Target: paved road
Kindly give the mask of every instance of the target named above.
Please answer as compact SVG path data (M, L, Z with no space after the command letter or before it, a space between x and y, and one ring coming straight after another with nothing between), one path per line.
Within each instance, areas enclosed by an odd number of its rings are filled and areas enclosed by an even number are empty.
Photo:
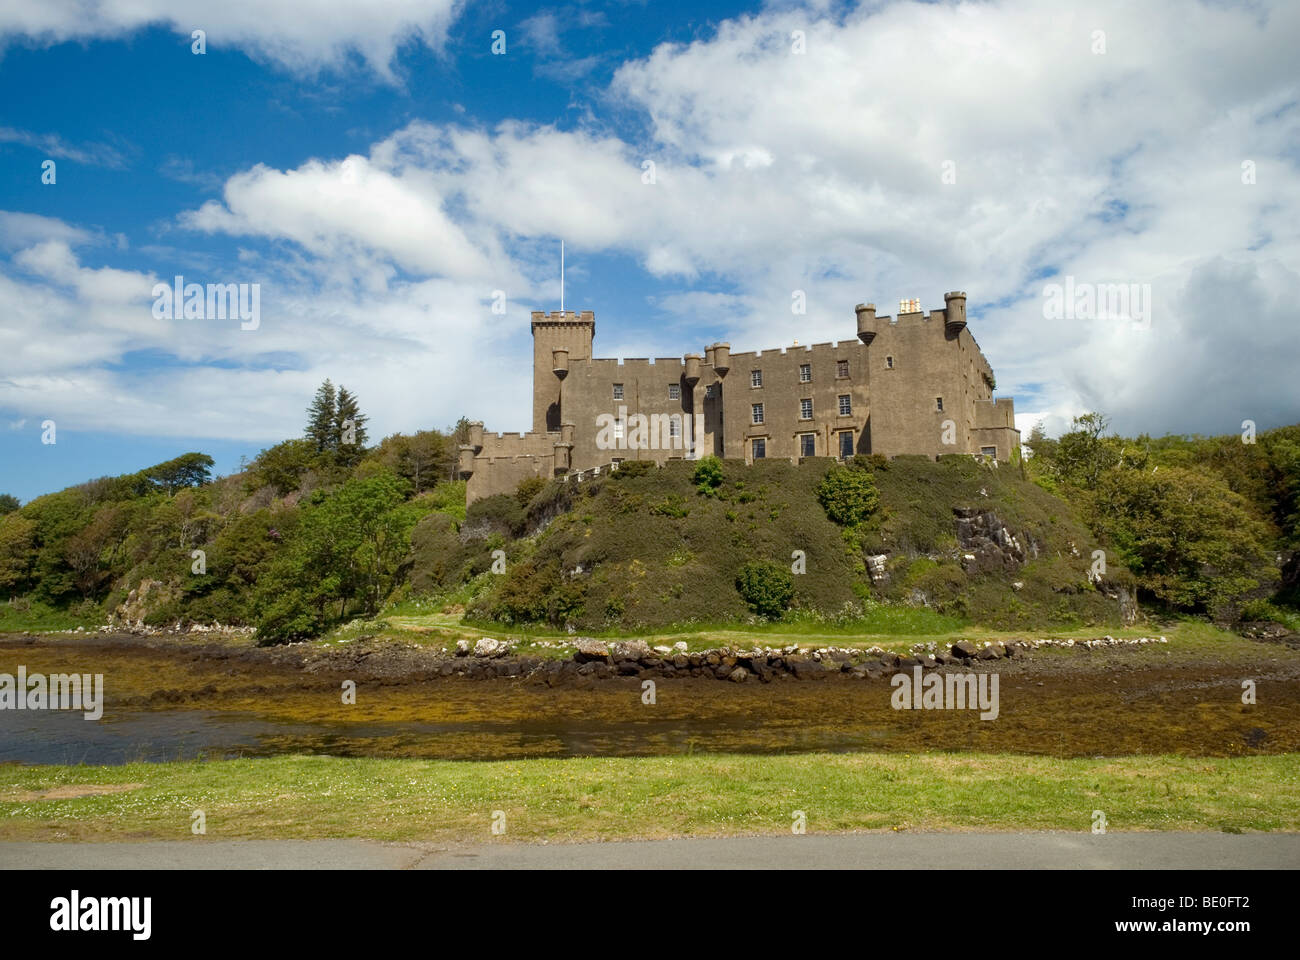
M0 869L154 869L602 869L771 868L846 869L1019 868L1044 869L1300 869L1300 834L1236 835L1205 833L1113 833L1104 835L1046 832L1013 834L939 833L820 835L567 844L389 844L363 840L158 841L131 843L0 843Z

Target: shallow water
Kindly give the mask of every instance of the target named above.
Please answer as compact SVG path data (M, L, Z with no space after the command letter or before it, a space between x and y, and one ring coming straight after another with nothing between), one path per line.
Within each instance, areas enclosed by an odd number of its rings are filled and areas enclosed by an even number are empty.
M14 673L20 662L31 672L97 672L105 675L106 703L102 720L86 721L79 712L0 711L0 763L99 764L292 753L456 759L593 756L677 755L694 752L778 753L791 752L973 750L1071 756L1177 753L1193 757L1300 751L1300 665L1293 656L1254 666L1258 704L1241 704L1241 665L1100 659L999 664L999 718L982 721L973 710L893 710L889 682L840 680L735 684L709 680L660 680L655 705L643 704L641 684L633 679L602 681L586 689L548 687L506 680L468 681L454 678L410 684L358 678L356 705L342 703L340 674L322 675L235 657L208 660L190 650L44 642L19 645L0 643L0 672ZM149 697L165 690L173 702L150 703Z

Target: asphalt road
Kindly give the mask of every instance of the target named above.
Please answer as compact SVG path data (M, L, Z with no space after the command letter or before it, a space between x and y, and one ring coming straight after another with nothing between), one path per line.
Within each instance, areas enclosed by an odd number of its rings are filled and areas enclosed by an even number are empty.
M1300 834L1136 833L1093 834L1044 832L1040 833L930 833L775 836L569 844L392 844L361 840L152 841L129 843L0 843L0 869L752 869L1000 869L1300 869Z

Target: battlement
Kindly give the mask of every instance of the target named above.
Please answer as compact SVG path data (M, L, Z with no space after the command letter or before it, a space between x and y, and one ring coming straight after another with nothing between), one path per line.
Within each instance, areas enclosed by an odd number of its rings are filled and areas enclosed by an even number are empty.
M548 313L541 311L531 311L531 329L534 335L539 327L574 326L589 327L592 339L595 334L594 311L552 311Z
M615 370L619 369L632 370L636 368L646 369L655 368L662 372L680 375L681 370L685 365L684 357L662 357L656 358L634 357L627 358L594 358L581 362L597 370Z
M729 353L733 366L739 361L749 361L772 360L786 357L803 362L812 357L824 356L846 351L859 352L865 345L856 340L844 340L752 351Z

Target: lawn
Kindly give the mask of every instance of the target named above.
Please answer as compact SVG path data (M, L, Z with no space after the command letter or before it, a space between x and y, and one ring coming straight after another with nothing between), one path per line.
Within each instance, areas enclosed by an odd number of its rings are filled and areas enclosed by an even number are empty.
M822 754L786 755L688 755L675 757L547 759L496 762L359 759L306 756L96 767L0 766L0 840L137 840L189 838L194 810L203 810L208 839L365 837L381 840L489 840L495 811L505 812L505 841L558 841L789 833L796 811L804 811L808 833L877 830L1091 831L1095 810L1103 811L1109 830L1300 831L1300 754L1191 760L1172 756L1066 759L1008 754Z

